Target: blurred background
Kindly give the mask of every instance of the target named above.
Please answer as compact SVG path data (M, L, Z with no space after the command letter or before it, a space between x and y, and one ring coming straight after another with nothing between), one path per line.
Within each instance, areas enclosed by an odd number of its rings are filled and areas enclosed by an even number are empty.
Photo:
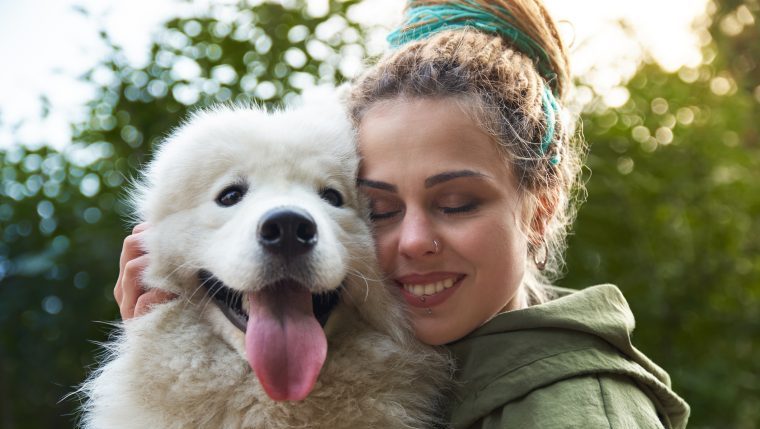
M276 106L293 99L306 87L346 82L386 49L384 36L401 15L403 0L184 1L180 0L0 2L0 59L0 174L0 428L72 428L77 401L66 397L85 377L98 355L97 341L106 340L119 311L112 297L122 239L128 232L125 187L140 166L150 159L152 149L191 109L219 102L250 101ZM559 284L575 288L606 282L618 284L638 318L633 342L671 374L674 389L692 405L691 428L760 428L760 29L758 0L546 1L569 44L577 86L569 106L582 117L582 132L590 147L586 174L588 195L578 217L567 255L567 275Z

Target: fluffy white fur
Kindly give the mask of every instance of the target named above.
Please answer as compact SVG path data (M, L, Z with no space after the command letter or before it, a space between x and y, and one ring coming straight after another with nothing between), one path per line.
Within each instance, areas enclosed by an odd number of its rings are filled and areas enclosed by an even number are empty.
M144 244L151 258L143 278L146 286L176 292L181 298L157 306L146 315L125 322L115 340L106 345L108 357L79 390L86 398L81 425L86 428L379 428L428 427L441 417L438 409L450 372L449 359L439 352L416 342L396 293L383 284L377 265L364 203L355 188L358 160L350 124L337 100L324 100L294 109L271 113L249 108L218 108L196 114L163 143L133 196L138 217L150 223ZM294 275L317 292L344 286L341 300L324 328L328 343L328 356L313 390L304 401L275 402L266 395L245 358L244 334L231 324L199 285L198 270L210 270L228 286L242 291L251 290L279 275ZM269 208L292 205L308 212L318 225L319 241L306 268L301 267L288 273L267 267L255 235L259 219ZM222 208L214 201L222 188L236 182L248 183L248 191L239 204ZM341 192L346 204L336 208L320 198L319 192L328 186Z

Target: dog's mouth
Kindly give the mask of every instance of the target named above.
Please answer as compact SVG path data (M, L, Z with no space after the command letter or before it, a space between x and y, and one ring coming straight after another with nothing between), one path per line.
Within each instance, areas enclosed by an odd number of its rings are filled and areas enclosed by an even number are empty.
M210 272L202 269L198 274L199 279L207 294L214 302L231 323L245 334L249 317L248 312L244 308L244 294L227 286ZM312 305L314 316L322 327L324 327L332 311L339 301L342 287L330 292L318 294L312 294ZM288 287L288 283L303 287L295 281L281 280L267 287L272 289Z
M245 349L246 359L269 397L278 401L296 401L304 399L312 390L327 356L327 340L323 329L332 310L339 300L340 288L329 294L312 294L304 285L292 280L282 280L254 292L241 293L230 288L208 271L203 270L198 274L204 288L232 324L245 333Z

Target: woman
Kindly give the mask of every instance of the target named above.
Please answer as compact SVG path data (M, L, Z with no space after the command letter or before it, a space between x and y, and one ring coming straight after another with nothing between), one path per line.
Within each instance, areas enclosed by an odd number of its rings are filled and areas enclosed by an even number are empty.
M538 0L467 1L411 1L406 24L388 38L397 48L356 81L349 104L358 133L362 163L358 184L370 198L380 264L407 301L417 336L424 343L447 346L457 359L459 388L455 393L450 417L453 427L685 427L689 412L687 404L669 389L669 376L630 344L634 320L621 293L612 285L597 286L576 292L545 285L559 270L565 235L573 217L572 194L580 189L578 182L583 147L571 140L572 125L560 106L568 85L568 66L565 51L552 20ZM142 226L125 243L115 295L125 319L145 311L149 304L170 298L155 292L142 294L136 278L147 257L140 254L137 242Z

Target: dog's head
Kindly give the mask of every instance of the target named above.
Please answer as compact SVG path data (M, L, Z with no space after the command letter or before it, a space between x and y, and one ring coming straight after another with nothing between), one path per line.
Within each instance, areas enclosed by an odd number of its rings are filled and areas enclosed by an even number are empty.
M144 278L149 286L170 290L191 301L204 293L217 303L212 320L227 339L246 358L271 398L281 400L301 400L311 391L326 356L326 341L322 326L344 280L361 262L375 258L363 203L354 186L358 162L352 129L338 100L327 99L294 109L270 113L259 109L223 107L197 113L163 143L134 194L139 217L151 224L145 243L151 259Z

